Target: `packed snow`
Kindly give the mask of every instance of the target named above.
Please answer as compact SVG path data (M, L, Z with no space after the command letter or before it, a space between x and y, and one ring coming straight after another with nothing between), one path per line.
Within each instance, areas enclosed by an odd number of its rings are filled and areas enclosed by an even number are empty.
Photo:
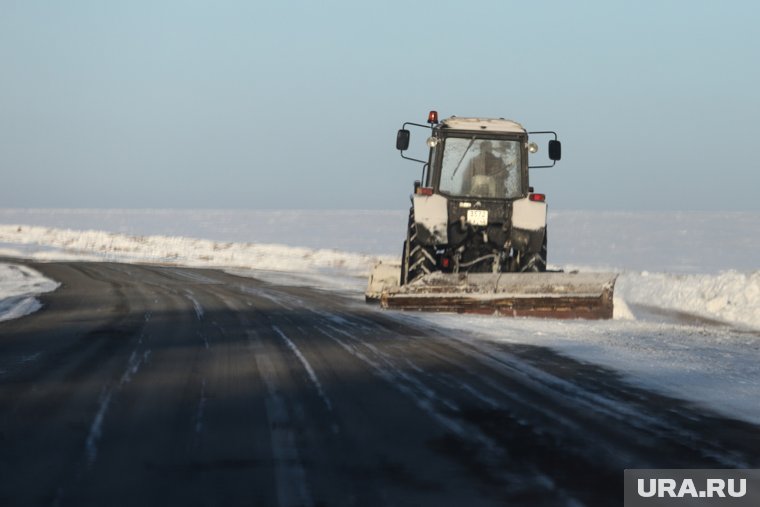
M26 266L16 264L0 263L0 322L19 317L34 312L41 308L41 304L36 296L40 294L54 290L58 287L58 283L48 279L36 271Z
M708 405L728 415L760 423L760 299L760 213L644 213L562 211L549 213L550 267L569 270L620 272L615 291L615 320L606 322L554 321L431 314L398 316L451 330L476 344L494 342L523 343L547 346L582 361L598 363L619 371L632 382L677 397ZM98 261L140 262L223 268L236 273L287 283L305 284L341 291L361 300L368 272L376 261L394 262L400 253L407 216L406 211L285 211L77 210L0 210L0 256L41 260L82 259ZM0 281L8 276L0 271Z

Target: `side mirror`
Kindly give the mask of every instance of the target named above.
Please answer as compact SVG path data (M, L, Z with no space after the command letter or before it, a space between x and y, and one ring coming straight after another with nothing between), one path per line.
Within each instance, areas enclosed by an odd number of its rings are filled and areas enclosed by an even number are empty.
M396 145L396 150L404 151L408 149L409 145L410 135L410 130L402 129L397 132Z
M561 145L560 141L556 140L550 140L548 146L548 155L550 160L557 161L561 160Z

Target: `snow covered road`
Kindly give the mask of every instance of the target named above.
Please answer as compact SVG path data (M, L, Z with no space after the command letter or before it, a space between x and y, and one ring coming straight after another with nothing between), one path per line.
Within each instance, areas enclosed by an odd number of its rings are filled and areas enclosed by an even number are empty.
M360 505L501 505L510 501L534 505L606 505L621 496L620 474L623 468L708 468L760 466L759 428L629 384L614 370L563 356L537 345L477 340L455 329L445 329L414 316L390 314L329 291L270 283L202 269L76 262L39 264L32 267L63 284L57 291L41 296L46 311L0 324L0 434L4 445L0 458L0 504L140 505L147 499L165 504Z

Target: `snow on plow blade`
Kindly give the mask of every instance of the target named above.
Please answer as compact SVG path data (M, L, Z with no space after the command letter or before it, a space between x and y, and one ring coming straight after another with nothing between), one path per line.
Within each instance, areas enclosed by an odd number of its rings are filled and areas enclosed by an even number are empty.
M489 314L496 313L507 316L525 316L567 319L577 318L590 319L610 319L613 315L613 290L617 275L609 273L559 273L543 272L545 273L457 274L433 273L405 286L388 288L382 292L380 299L382 308L409 310Z

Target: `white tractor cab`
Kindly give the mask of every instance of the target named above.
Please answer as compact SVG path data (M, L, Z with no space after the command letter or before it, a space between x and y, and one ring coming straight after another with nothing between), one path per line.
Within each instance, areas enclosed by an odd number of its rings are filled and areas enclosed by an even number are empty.
M423 164L422 178L415 183L400 266L377 265L372 274L366 296L368 301L379 299L384 307L460 311L497 312L515 315L557 316L557 308L547 308L546 299L562 300L561 317L611 318L614 277L603 284L610 290L594 295L610 299L585 310L580 310L568 291L558 287L548 290L547 284L557 283L588 287L600 283L598 278L581 280L567 274L539 274L546 271L547 251L547 208L545 195L534 191L529 182L529 169L554 166L561 157L561 145L554 131L527 132L519 123L501 118L462 118L454 116L439 122L437 111L430 111L426 125L406 121L397 133L396 146L403 158ZM405 156L410 140L409 125L430 130L428 161ZM536 143L529 141L529 135L552 136L548 143L548 158L551 164L529 166L529 155L539 151ZM500 295L497 304L484 294Z

